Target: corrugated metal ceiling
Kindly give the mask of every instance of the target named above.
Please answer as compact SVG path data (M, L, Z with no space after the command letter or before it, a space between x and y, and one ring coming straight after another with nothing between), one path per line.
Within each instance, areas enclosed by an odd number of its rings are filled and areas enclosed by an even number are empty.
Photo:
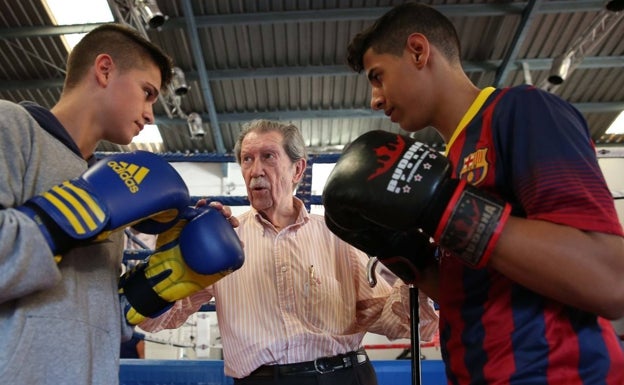
M378 128L400 132L400 128L368 108L369 86L364 76L353 73L344 65L346 46L353 36L399 1L310 0L304 1L158 0L157 4L168 19L160 29L145 29L146 35L173 57L176 65L183 69L191 90L179 100L184 113L198 112L202 117L206 134L202 139L191 139L185 120L178 116L169 116L164 104L157 104L155 108L164 146L146 145L150 151L169 153L229 154L243 122L256 118L265 118L289 121L301 127L312 152L337 153L340 147L366 131ZM545 84L553 58L567 51L591 32L601 38L600 30L591 29L602 16L610 18L602 24L612 27L608 34L583 55L584 59L563 84L552 91L578 106L587 119L594 139L599 144L624 144L624 135L606 136L604 132L624 106L624 22L620 14L605 11L603 0L511 1L422 1L433 5L452 19L460 34L466 71L477 86L509 86L531 81L537 85ZM39 0L0 0L0 98L18 101L29 99L51 108L60 95L67 51L58 35L63 33L89 30L98 25L53 26ZM135 0L108 0L115 14L122 17L119 21L133 24L128 12ZM416 139L441 147L443 142L431 128L415 134ZM103 143L99 151L123 151L136 148Z

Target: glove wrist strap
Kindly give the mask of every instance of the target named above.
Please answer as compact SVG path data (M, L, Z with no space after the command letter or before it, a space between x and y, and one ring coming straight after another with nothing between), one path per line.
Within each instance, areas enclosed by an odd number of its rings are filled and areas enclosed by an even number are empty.
M171 303L163 299L154 291L152 286L145 274L144 270L148 263L145 263L141 266L136 266L138 267L129 274L132 274L122 281L121 287L128 301L137 312L142 315L148 317L156 315L171 305Z
M16 207L17 210L23 213L32 219L38 227L41 233L44 237L49 247L53 254L60 254L67 250L70 239L54 221L42 210L28 201L24 203L24 205Z
M511 209L510 205L503 201L495 198L472 186L462 181L454 194L443 215L434 237L442 247L473 267L480 268L486 265L503 228L510 214Z

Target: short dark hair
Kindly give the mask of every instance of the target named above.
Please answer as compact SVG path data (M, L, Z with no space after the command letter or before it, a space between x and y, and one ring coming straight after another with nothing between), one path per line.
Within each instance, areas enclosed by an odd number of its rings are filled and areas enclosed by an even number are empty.
M144 37L136 30L126 25L115 23L108 23L97 27L86 34L83 38L73 49L68 58L67 71L64 88L69 89L74 88L84 77L98 55L104 53L109 54L122 71L137 68L143 68L148 60L160 69L161 75L161 89L166 89L172 77L172 59L157 46Z
M347 60L350 67L356 72L360 72L364 69L363 56L370 47L378 54L387 53L398 56L402 55L408 36L414 33L420 33L426 36L430 43L438 48L450 62L459 62L461 49L458 35L455 28L448 18L438 11L429 6L412 2L406 2L393 8L378 19L369 27L356 35L348 46Z
M242 143L247 134L251 132L267 133L275 131L281 133L283 140L283 147L287 155L293 163L301 159L307 159L307 154L304 139L298 127L292 124L286 124L274 121L259 119L245 124L235 144L234 151L237 163L241 164L241 151Z

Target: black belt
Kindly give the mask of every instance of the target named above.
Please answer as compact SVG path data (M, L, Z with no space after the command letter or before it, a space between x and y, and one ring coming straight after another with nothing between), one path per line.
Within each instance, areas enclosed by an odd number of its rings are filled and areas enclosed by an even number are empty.
M263 365L259 367L248 376L251 377L269 377L280 376L303 375L314 375L328 373L338 370L349 368L364 363L368 361L368 357L364 349L356 351L329 357L323 357L310 361L291 364L275 365Z

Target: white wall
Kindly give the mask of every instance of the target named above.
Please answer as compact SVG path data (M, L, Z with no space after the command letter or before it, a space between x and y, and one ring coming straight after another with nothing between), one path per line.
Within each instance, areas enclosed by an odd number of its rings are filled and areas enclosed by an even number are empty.
M624 158L601 158L599 161L609 187L615 199L615 204L620 220L620 222L624 224ZM624 336L624 318L613 322L614 327L619 335Z
M620 218L620 222L624 223L624 158L600 158L599 163L605 177L607 184L613 195L616 199L615 200L616 209Z
M235 163L209 163L187 162L174 162L170 164L179 172L189 189L191 196L200 197L231 196L246 196L247 194L244 182L239 165ZM249 206L232 206L233 213L237 215L247 210Z

